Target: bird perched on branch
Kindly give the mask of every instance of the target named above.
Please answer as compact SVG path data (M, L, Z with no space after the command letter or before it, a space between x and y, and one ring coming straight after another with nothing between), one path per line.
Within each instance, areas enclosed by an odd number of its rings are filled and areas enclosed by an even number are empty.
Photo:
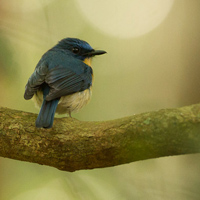
M68 113L71 118L71 112L75 112L81 109L90 100L92 89L93 71L91 67L91 58L97 55L105 54L107 51L99 50L95 50L86 42L82 40L74 38L65 38L52 48L45 53L40 60L36 67L34 72L30 77L26 85L25 90L24 97L27 101L33 97L35 102L37 106L41 107L39 114L36 120L36 127L41 128L52 128L55 112L61 114Z

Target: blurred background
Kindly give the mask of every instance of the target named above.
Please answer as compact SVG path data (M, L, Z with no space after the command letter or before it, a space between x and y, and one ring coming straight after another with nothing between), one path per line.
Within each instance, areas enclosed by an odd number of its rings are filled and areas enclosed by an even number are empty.
M93 89L93 96L91 102L78 113L72 116L78 119L88 121L110 120L144 112L167 108L179 107L196 103L200 101L200 81L199 77L200 71L200 28L199 24L200 18L200 1L196 0L122 0L103 1L91 0L28 0L0 0L0 106L31 112L38 113L32 101L24 101L23 96L25 85L42 55L60 40L66 37L76 37L87 41L93 48L106 50L108 54L93 59L93 67L95 79ZM4 158L0 158L0 200L34 200L38 199L49 200L105 200L118 200L147 199L158 200L162 199L191 200L200 200L200 155L178 156L142 161L110 168L78 171L73 173L63 172L53 168Z

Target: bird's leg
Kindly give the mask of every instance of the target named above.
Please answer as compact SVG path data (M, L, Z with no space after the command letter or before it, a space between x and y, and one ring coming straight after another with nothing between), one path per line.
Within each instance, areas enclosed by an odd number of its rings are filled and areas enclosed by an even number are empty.
M69 111L69 117L72 118L71 113L71 111Z

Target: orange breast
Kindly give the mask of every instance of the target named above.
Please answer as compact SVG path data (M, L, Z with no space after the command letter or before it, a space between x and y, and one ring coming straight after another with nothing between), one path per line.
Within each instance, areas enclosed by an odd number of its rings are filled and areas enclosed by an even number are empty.
M92 68L91 64L92 58L85 58L83 62ZM92 81L93 83L93 79L94 77L92 73L92 75Z
M86 58L83 62L89 66L91 67L91 58Z

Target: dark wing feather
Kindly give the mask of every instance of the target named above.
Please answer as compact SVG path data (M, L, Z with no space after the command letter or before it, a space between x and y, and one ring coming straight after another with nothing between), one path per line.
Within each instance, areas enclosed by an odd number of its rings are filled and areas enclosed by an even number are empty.
M45 77L47 73L48 69L48 68L45 64L41 64L41 66L40 63L39 63L34 72L29 79L26 85L25 89L24 98L27 100L32 98L34 94L44 82L45 81Z
M53 68L49 70L45 78L45 82L51 87L49 94L46 96L46 100L49 101L59 97L65 96L76 92L82 91L88 88L92 85L92 69L88 66L83 63L80 63L84 66L84 70L80 70L81 72L79 74L73 71L69 68L64 67L62 66L58 66Z

